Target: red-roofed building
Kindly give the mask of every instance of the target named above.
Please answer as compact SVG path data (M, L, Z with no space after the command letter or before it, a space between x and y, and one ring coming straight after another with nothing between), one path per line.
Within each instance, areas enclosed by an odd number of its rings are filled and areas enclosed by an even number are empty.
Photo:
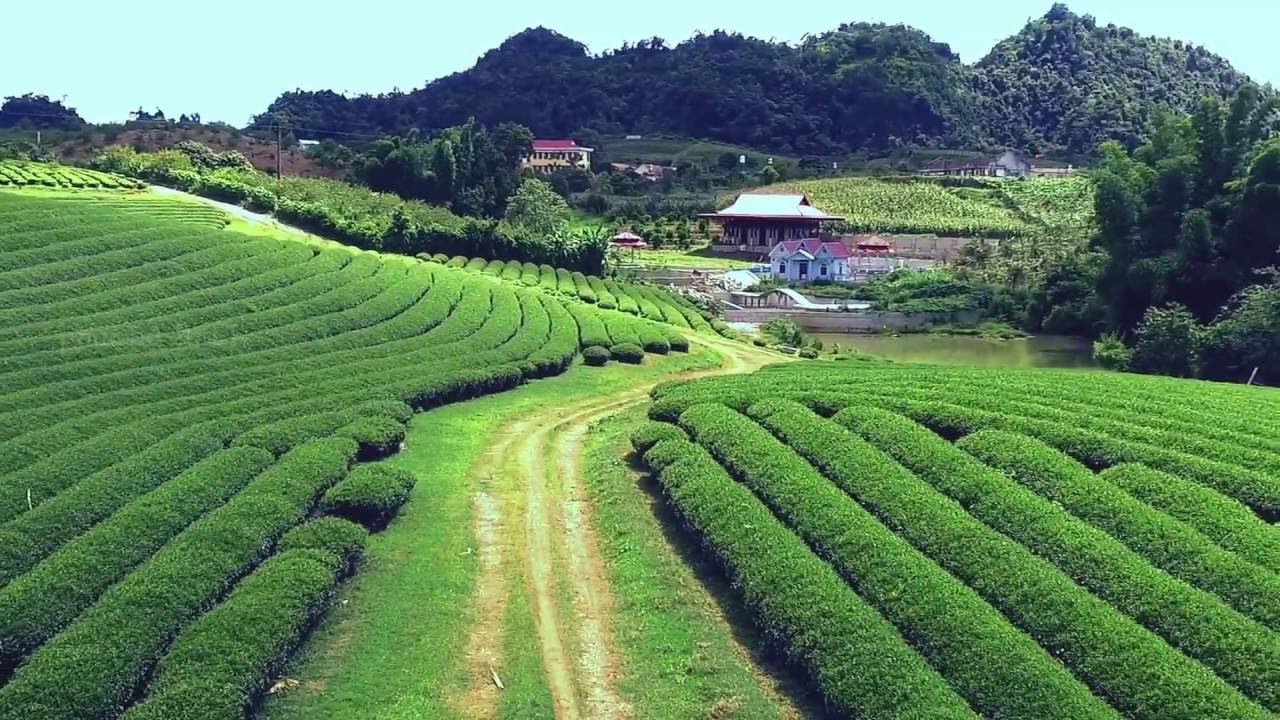
M546 139L534 139L531 154L522 161L522 168L537 174L550 174L565 168L577 168L589 171L591 166L590 160L593 148L579 146L574 140Z
M848 248L838 240L825 241L817 238L778 242L769 253L771 272L775 278L792 282L828 281L835 282L845 282L852 278L849 262L850 254Z

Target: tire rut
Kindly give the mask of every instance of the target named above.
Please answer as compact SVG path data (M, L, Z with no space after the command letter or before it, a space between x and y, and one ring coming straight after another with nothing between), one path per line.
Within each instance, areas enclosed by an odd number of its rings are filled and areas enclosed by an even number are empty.
M480 571L473 599L479 617L472 629L467 655L469 687L457 703L469 719L494 718L499 698L506 598L512 589L506 579L515 562L523 563L538 641L555 717L560 720L629 720L635 713L616 691L617 660L610 624L612 591L591 523L591 508L580 479L582 446L591 424L645 402L656 380L604 398L591 398L544 408L501 426L502 441L483 456L472 471L478 485L473 494ZM725 361L720 368L683 374L672 379L747 372L777 358L719 339L691 338L694 343L719 350ZM562 594L566 594L572 607L562 608ZM576 627L566 628L563 621L570 618Z

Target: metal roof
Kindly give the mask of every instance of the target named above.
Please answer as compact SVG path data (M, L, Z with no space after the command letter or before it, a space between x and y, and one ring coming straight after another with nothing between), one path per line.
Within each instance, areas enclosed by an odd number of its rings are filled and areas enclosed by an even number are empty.
M794 194L766 194L744 193L738 196L732 205L716 213L705 214L706 217L734 217L822 220L839 220L843 218L825 213L812 206L804 195Z

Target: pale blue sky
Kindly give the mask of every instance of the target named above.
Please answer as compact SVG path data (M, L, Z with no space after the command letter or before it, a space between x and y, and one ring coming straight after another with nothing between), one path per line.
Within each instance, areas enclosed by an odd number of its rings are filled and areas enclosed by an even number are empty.
M419 87L429 80L470 66L479 55L521 29L541 24L583 42L594 52L657 35L674 44L699 30L727 29L788 42L851 20L901 22L919 28L952 47L967 63L979 59L996 41L1019 30L1028 18L1045 14L1052 0L857 0L785 2L774 0L644 0L631 2L484 0L466 2L239 0L169 3L116 3L99 0L46 1L7 5L0 15L5 60L0 65L0 96L36 91L65 99L91 121L122 120L131 109L160 107L168 113L200 112L204 119L243 125L281 92L293 88L372 92ZM1093 14L1099 22L1130 26L1141 33L1179 38L1206 46L1258 80L1280 85L1280 52L1277 48L1280 2L1260 0L1079 0L1068 4L1076 12Z

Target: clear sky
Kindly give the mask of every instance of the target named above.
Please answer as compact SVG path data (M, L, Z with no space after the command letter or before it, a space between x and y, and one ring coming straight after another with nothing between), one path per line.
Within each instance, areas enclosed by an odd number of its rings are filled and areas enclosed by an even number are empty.
M645 0L626 2L567 0L474 0L467 2L414 2L410 0L222 0L212 3L189 2L124 4L92 0L45 1L7 5L0 14L4 61L0 65L0 96L36 91L63 98L89 121L123 120L131 109L160 107L168 114L199 112L203 118L243 125L285 89L330 89L355 93L413 89L432 79L470 66L481 53L528 26L544 25L586 44L595 53L654 35L674 44L701 30L725 29L788 42L851 21L901 22L919 28L952 47L967 62L978 61L995 42L1018 31L1029 18L1047 13L1052 0L823 0L800 2L769 0ZM1070 9L1146 34L1173 37L1206 46L1257 80L1280 85L1280 52L1277 48L1280 2L1261 0L1075 0Z

